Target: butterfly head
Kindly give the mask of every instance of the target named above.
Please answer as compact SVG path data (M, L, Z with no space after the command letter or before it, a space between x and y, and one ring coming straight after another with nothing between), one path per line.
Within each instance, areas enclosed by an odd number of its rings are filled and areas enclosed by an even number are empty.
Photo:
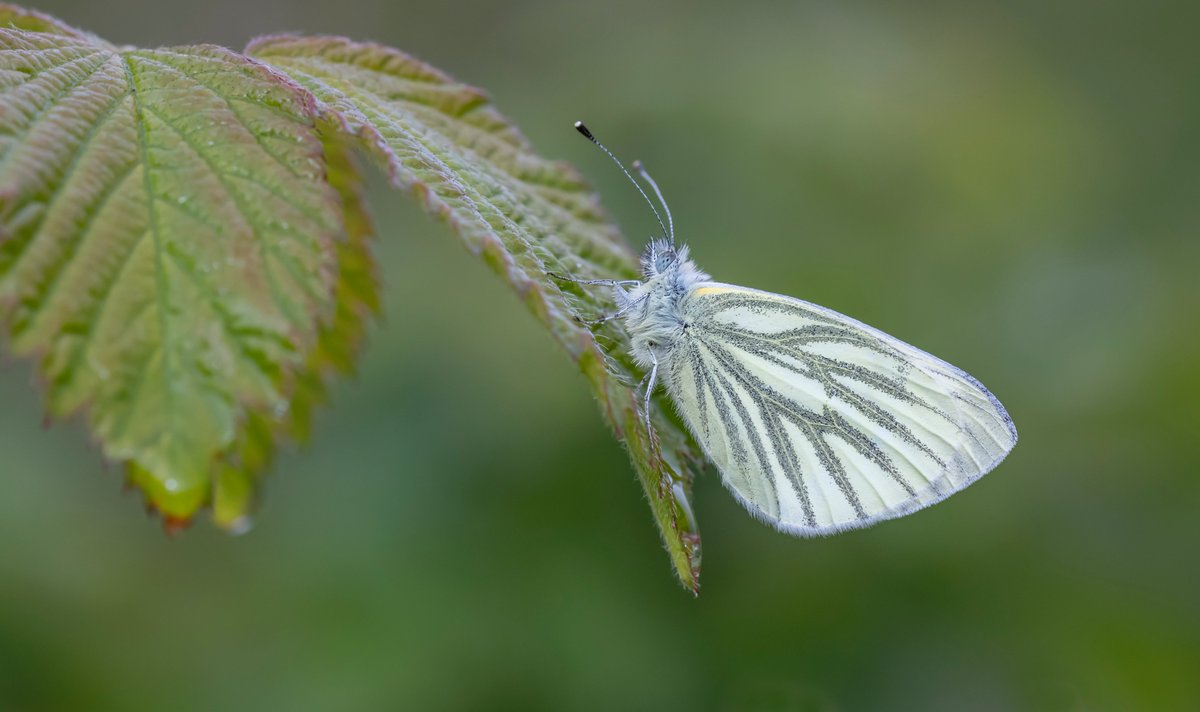
M669 271L680 263L681 257L680 251L668 239L653 239L648 244L641 257L641 266L643 275L646 280L650 280L659 275Z

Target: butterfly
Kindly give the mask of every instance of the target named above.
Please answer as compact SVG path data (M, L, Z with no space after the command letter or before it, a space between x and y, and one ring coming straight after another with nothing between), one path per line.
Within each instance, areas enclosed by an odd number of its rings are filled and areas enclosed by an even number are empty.
M796 298L713 281L688 257L688 248L675 244L673 221L658 186L638 162L632 166L655 193L667 216L666 225L645 192L620 161L579 121L575 128L612 158L651 206L665 237L650 241L642 256L642 280L570 280L590 284L612 286L618 310L591 323L621 319L629 335L631 356L646 373L641 411L650 430L650 398L660 383L727 488L753 515L784 532L799 536L823 535L866 526L929 506L968 486L998 465L1014 447L1018 434L1004 407L978 380L941 359L838 312Z

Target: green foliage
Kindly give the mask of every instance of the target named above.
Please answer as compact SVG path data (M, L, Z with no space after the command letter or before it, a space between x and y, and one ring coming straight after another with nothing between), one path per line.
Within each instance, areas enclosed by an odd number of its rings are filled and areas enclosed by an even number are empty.
M267 37L252 43L244 55L210 45L151 50L120 48L36 13L0 4L0 312L14 353L36 359L46 384L47 409L56 419L86 410L90 429L106 457L124 464L130 479L171 524L187 522L200 507L210 506L219 526L239 529L253 506L256 482L283 436L303 441L334 373L351 371L369 318L380 306L369 243L372 232L351 150L365 153L500 274L581 368L610 425L629 450L676 570L687 588L698 590L699 537L688 500L696 454L680 425L659 414L655 425L660 442L640 424L633 386L637 381L619 325L608 326L601 340L576 320L613 309L605 294L552 280L550 272L593 278L633 276L636 260L584 182L571 167L539 157L515 127L489 105L485 95L394 49L329 37Z

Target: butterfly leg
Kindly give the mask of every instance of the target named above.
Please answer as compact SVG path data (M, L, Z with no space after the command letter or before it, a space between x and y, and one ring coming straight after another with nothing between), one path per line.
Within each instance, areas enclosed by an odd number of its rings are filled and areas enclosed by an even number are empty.
M618 302L625 300L619 298L625 295L624 287L634 286L643 284L638 280L624 280L602 279L586 280L569 277L552 272L545 273L554 279L578 284L608 286L618 290ZM624 304L614 313L604 315L594 320L587 320L575 315L576 322L589 326L598 326L623 315L631 309L641 303L642 299Z
M657 359L651 351L652 367L644 382L643 405L643 415L647 432L652 439L655 434L652 428L650 406L657 379L658 363Z
M569 277L552 272L546 272L547 275L556 280L585 285L599 285L613 287L622 287L630 285L641 285L641 280L628 280L596 279L586 280Z
M613 313L604 315L594 320L585 320L579 317L575 317L578 322L588 326L598 326L621 316L644 302L646 297L644 296L630 302Z

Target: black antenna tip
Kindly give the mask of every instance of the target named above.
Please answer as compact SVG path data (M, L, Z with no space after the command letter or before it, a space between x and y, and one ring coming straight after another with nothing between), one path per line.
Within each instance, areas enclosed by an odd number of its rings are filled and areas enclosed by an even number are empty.
M582 121L576 121L574 125L575 129L590 141L595 142L596 140L590 131Z

